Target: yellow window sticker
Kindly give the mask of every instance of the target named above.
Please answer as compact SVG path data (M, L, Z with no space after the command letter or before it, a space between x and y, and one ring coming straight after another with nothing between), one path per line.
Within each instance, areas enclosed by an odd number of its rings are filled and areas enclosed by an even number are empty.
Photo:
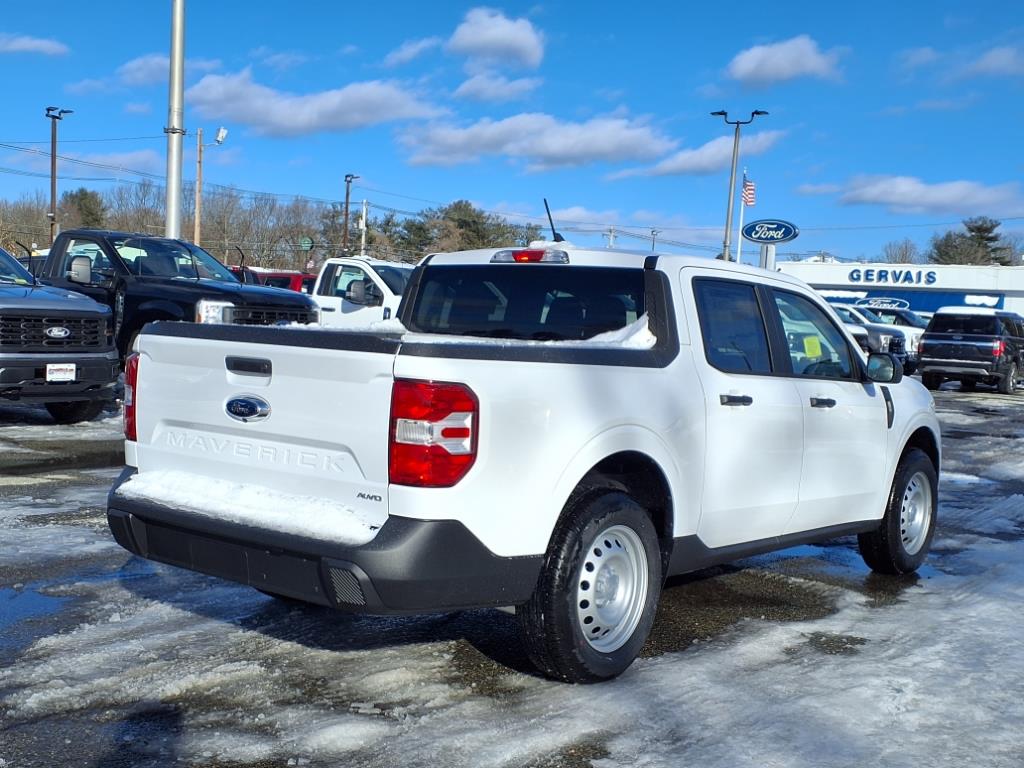
M805 336L803 341L804 353L808 358L818 358L822 356L822 349L820 340L814 336Z

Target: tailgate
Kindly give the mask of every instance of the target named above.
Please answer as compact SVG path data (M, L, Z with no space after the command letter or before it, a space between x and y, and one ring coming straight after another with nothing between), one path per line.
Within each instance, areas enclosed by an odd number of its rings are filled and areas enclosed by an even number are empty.
M993 342L992 337L978 336L964 336L944 334L928 334L923 339L921 353L931 358L947 360L978 362L993 362Z
M140 475L153 471L180 472L288 495L317 497L358 512L365 519L382 524L387 516L388 436L393 367L398 341L384 336L308 330L166 323L150 326L139 339L140 363L136 397L138 430L137 463ZM255 405L268 407L267 414L246 418Z

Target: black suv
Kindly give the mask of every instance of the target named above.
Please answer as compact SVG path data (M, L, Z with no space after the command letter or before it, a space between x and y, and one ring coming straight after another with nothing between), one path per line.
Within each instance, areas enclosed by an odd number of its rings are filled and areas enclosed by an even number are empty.
M308 296L292 291L243 284L223 265L201 248L185 241L132 233L80 229L61 232L50 250L40 275L47 283L84 293L113 309L116 345L122 357L130 350L135 336L148 321L165 320L262 325L317 322L317 306Z
M946 307L935 313L921 339L919 368L923 383L930 389L937 389L944 380L960 380L962 389L971 389L979 382L998 386L1000 393L1011 394L1016 390L1024 368L1024 317L1012 312L984 308L962 307Z

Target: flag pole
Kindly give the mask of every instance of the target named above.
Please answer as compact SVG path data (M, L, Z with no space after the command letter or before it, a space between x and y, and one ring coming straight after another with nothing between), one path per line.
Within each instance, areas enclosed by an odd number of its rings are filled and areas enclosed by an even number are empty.
M736 263L739 264L742 262L742 248L743 240L742 235L744 212L746 206L743 193L745 189L747 181L747 168L744 166L743 175L743 183L741 187L741 201L736 241Z

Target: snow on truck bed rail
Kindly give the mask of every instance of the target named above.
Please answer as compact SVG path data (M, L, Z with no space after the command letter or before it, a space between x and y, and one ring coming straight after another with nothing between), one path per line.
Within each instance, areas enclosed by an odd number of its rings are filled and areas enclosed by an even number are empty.
M596 348L652 349L658 340L649 327L648 316L644 313L636 321L619 329L605 332L584 340L537 340L423 333L408 330L397 318L372 322L360 326L326 327L313 325L293 324L286 327L292 328L336 332L370 332L402 335L402 340L411 343L476 344L492 346L508 346Z
M321 497L283 493L264 487L230 482L179 471L150 471L135 475L118 489L117 495L124 498L149 501L173 508L180 508L210 518L355 546L367 543L375 537L379 525L352 508Z

